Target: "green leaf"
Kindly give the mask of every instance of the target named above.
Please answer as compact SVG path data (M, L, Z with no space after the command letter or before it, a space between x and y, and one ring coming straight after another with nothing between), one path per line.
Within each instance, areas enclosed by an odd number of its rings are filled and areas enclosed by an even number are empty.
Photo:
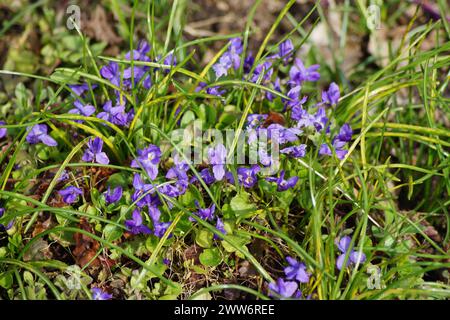
M216 125L216 129L223 129L229 126L236 121L237 116L233 113L223 113L219 118L218 124Z
M50 78L56 82L67 83L74 83L79 82L80 75L74 70L66 69L56 69L50 77Z
M163 262L161 258L160 261L155 262L152 266L154 268L155 272L155 273L149 271L147 274L147 279L152 279L157 277L159 276L157 275L162 276L167 268L167 267Z
M120 238L121 237L123 233L123 229L116 227L118 226L111 225L107 225L104 229L104 233L106 240L111 242L116 240Z
M248 193L244 192L242 192L231 199L230 204L230 206L234 213L235 213L236 217L242 218L246 218L250 216L254 213L256 209L255 205L249 202L249 198Z
M38 145L36 148L38 158L41 160L48 160L50 157L50 152L49 148L43 145Z
M204 248L210 248L213 244L213 233L205 229L202 229L197 232L195 242L200 246Z
M119 186L123 186L128 184L128 175L124 173L114 173L109 177L107 185L111 187L111 188L115 188Z
M210 293L209 292L205 292L201 294L195 296L192 300L212 300L212 297Z
M0 258L2 258L6 257L8 251L6 247L0 247Z
M24 280L27 284L32 285L34 284L34 278L32 273L26 270L25 272L24 270L23 276Z
M220 253L218 248L214 248L210 249L206 249L200 254L199 259L202 264L203 265L209 267L214 267L220 264L222 260Z
M217 120L217 109L211 105L206 105L202 104L199 108L204 109L207 124L215 124Z
M4 288L5 289L10 289L13 283L13 276L12 271L8 271L0 274L0 286Z
M63 270L67 268L67 264L61 261L57 260L48 260L44 261L33 261L29 262L29 264L38 268L43 268L56 269Z
M95 207L100 207L100 204L99 200L101 199L101 194L96 188L92 188L90 192L91 194L91 198L92 202Z
M158 245L159 241L160 240L156 237L150 237L152 236L148 237L146 241L145 242L145 246L147 250L151 253L154 252L154 251Z
M229 235L228 238L234 242L239 246L246 250L248 250L246 246L245 245L250 242L250 240L252 239L241 236ZM226 251L231 253L235 252L239 257L244 258L245 258L244 255L226 241L222 240L224 241L221 241L223 247Z
M186 128L189 124L195 120L195 113L189 110L185 112L181 120L181 124L180 125L181 128Z
M189 185L187 192L179 197L180 201L180 203L187 207L191 205L193 205L195 200L201 201L202 197L202 195L200 191L193 185Z
M234 212L231 208L230 204L226 203L222 206L223 217L226 219L231 219L235 218Z
M175 298L180 295L183 291L183 287L180 283L174 282L174 286L167 286L167 287L164 292L165 297L170 296L174 296ZM162 296L161 299L163 298Z
M160 297L159 296L158 300L176 300L178 296L176 295L164 295Z

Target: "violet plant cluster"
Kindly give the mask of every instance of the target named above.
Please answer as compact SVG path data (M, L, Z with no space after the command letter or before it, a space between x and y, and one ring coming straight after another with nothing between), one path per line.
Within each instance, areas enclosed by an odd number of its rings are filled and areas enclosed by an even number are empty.
M309 82L317 82L320 78L319 65L306 66L300 58L294 57L294 47L290 39L281 43L277 52L256 63L251 54L243 57L244 50L241 38L230 39L227 50L212 67L213 72L211 84L200 83L195 91L218 96L226 95L228 88L216 86L214 82L229 78L241 78L245 81L256 83L272 89L263 93L262 98L271 103L277 100L282 104L282 113L286 120L285 124L275 123L267 124L268 113L253 113L248 115L244 129L248 136L248 144L255 144L262 134L266 134L270 142L276 141L280 146L280 152L287 160L305 157L308 152L316 152L323 157L336 157L341 160L346 156L348 143L352 140L352 130L349 124L343 124L338 133L331 138L331 133L336 126L330 118L331 111L339 103L340 93L338 85L333 83L322 92L317 103L310 102L313 98L303 94L303 88ZM133 174L131 188L125 185L107 189L103 195L106 205L114 205L124 200L123 193L128 187L131 192L132 210L123 222L129 234L162 237L168 232L172 222L167 220L168 215L163 214L163 207L173 208L172 202L167 200L176 199L185 194L190 183L199 184L198 177L194 175L189 164L177 155L173 160L173 166L166 170L162 168L163 154L159 146L150 144L136 149L136 156L128 165L142 172ZM96 110L94 104L88 103L88 92L96 90L97 86L78 84L69 86L74 102L67 114L95 117L125 129L129 126L135 115L134 109L126 104L120 93L138 87L148 91L152 86L152 75L155 71L148 66L138 65L123 67L116 62L110 62L100 69L101 76L115 87L113 98L102 103L102 110ZM256 187L259 181L265 180L276 187L277 193L296 189L300 178L285 170L268 177L261 176L261 169L271 165L273 160L267 149L259 148L259 163L248 166L239 166L236 171L239 185L248 190ZM269 295L280 298L298 298L302 296L299 285L309 282L310 274L304 264L291 257L286 257L287 265L284 270L285 276L269 284ZM205 185L220 184L235 184L235 177L226 164L227 148L218 142L207 150L207 167L197 170ZM192 208L190 221L195 224L198 218L216 225L217 233L214 237L218 239L227 234L224 221L220 216L214 203L203 207L196 201L196 208ZM106 165L112 163L100 137L88 139L81 160L85 162ZM26 140L29 144L43 143L49 147L56 147L59 143L50 135L47 124L36 124L28 129ZM66 177L60 181L68 181L65 187L57 192L67 205L75 205L81 198L86 190L74 184ZM126 54L124 59L151 63L149 56L150 46L143 40L135 50ZM337 268L343 268L343 256L350 248L346 237L339 242L339 250L343 253L338 259ZM174 52L157 61L171 67L177 64ZM94 287L93 292L94 299L110 299L109 295ZM365 258L351 251L348 263L363 262ZM7 135L6 128L0 128L0 139ZM11 228L11 223L2 228ZM289 70L283 73L281 67ZM4 210L0 208L0 217Z

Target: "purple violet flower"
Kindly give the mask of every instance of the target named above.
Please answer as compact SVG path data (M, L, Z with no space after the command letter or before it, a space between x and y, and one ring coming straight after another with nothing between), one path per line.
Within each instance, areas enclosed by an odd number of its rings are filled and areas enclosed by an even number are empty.
M151 76L146 73L150 70L150 66L130 66L124 70L123 75L124 81L124 85L130 88L137 84L142 80L142 84L145 89L150 89L151 85ZM150 62L150 58L146 55L150 50L150 45L145 41L143 40L138 43L138 47L132 51L127 52L124 58L130 61L133 57L133 61L137 61ZM134 79L134 84L130 83L132 78Z
M339 87L335 82L331 83L329 89L326 91L322 91L322 102L329 105L335 105L337 104L340 97L340 94Z
M208 220L212 220L214 217L215 209L215 205L213 204L208 208L201 208L197 200L196 199L195 204L198 209L198 211L194 213L196 215L203 220L207 221ZM194 218L190 217L189 216L189 220L192 221L196 221Z
M317 64L306 68L300 58L296 58L295 60L294 67L293 65L289 72L290 79L289 84L294 86L299 85L306 81L316 81L320 79L320 74L316 71L321 67Z
M36 144L40 142L44 143L48 146L57 146L57 142L49 135L47 134L48 130L47 125L43 124L35 124L31 129L28 134L26 138L26 141L31 144Z
M195 88L195 92L199 92L203 90L207 85L207 83L203 82L199 82L197 87Z
M292 42L289 38L279 45L278 49L279 49L277 53L272 56L268 58L278 59L278 58L282 59L284 64L288 64L287 63L289 59L292 55L294 50L294 47Z
M227 51L220 57L219 62L213 65L213 69L216 75L216 78L219 78L223 76L228 74L228 70L232 67L236 70L240 67L240 55L243 51L242 42L240 38L234 38L230 40L230 45Z
M125 69L123 73L124 83L128 88L132 88L134 86L131 82L132 77L134 76L134 85L138 84L143 78L142 83L142 84L145 89L150 89L152 84L150 75L146 73L149 69L149 67L138 66L134 66L133 68L130 67Z
M140 209L146 205L159 205L159 196L151 196L154 192L154 187L150 184L145 184L139 174L135 173L133 180L133 186L135 190L131 198L133 202L136 202L136 204ZM139 201L138 199L142 197Z
M324 143L320 145L319 150L319 155L326 155L330 156L332 155L332 151L330 147L325 143Z
M145 40L141 40L138 44L137 48L133 50L133 60L143 61L150 62L150 58L146 56L147 54L150 50L150 46ZM130 62L131 58L131 51L130 51L125 54L125 59L129 60Z
M7 132L7 129L5 128L0 128L0 139L1 139L6 136ZM0 121L0 126L5 125L7 124L3 121Z
M268 115L252 114L253 115L249 115L247 119L246 134L248 134L248 144L251 144L257 141L258 139L259 130L266 119L267 119ZM262 130L266 130L268 129L264 129Z
M112 294L108 294L107 292L103 292L100 288L95 287L91 289L92 295L92 299L95 300L108 300L112 299Z
M259 161L263 166L267 167L271 165L273 159L272 158L268 153L266 149L262 146L261 145L258 151Z
M311 115L309 114L307 110L303 109L302 105L297 105L299 106L293 106L291 115L291 119L297 121L297 127L301 128L304 127L309 127L314 126L314 124L315 118Z
M243 167L239 167L237 170L237 174L239 183L243 185L246 188L252 188L257 182L258 181L257 174L260 170L260 167L257 165L253 165L253 166L249 168Z
M108 188L106 192L104 192L105 200L107 205L114 203L115 203L121 199L122 198L123 190L121 186L119 186L113 189L112 191L108 185Z
M306 144L300 144L302 145L287 147L285 148L280 150L281 153L286 154L295 158L301 158L305 156L306 154Z
M82 157L82 160L86 162L90 162L94 161L100 164L105 164L105 165L109 163L109 159L105 152L102 152L103 142L99 137L95 137L94 139L89 140L88 145L88 147Z
M143 168L147 173L151 180L153 180L157 177L158 171L158 166L161 156L161 150L155 145L149 145L149 147L143 149L137 150L138 157L131 162L131 168Z
M280 79L278 78L277 77L273 85L275 91L282 93L281 92ZM268 91L266 93L266 97L269 101L273 101L276 97L275 94L272 93Z
M60 182L64 181L68 179L69 179L69 175L67 171L68 170L63 170L60 176L57 181Z
M220 143L213 147L208 149L208 159L210 163L213 167L213 173L216 180L218 181L222 180L225 174L226 149L224 145Z
M258 131L254 129L259 129L267 118L268 116L269 115L261 114L251 114L247 116L246 125L246 131L248 135L248 143L250 144L254 142L258 139Z
M337 245L342 254L339 255L336 261L336 266L338 270L341 270L344 264L345 258L347 253L347 251L349 256L347 260L345 268L346 267L347 267L352 263L357 264L361 264L365 262L366 261L366 257L364 253L363 252L359 253L358 251L354 251L350 246L351 242L351 238L348 236L343 236L339 241Z
M148 208L150 218L151 218L154 223L160 220L161 214L161 213L158 207L154 205L150 205Z
M289 298L296 297L299 295L298 286L296 282L294 281L285 281L281 278L280 277L277 281L269 284L269 295L273 297Z
M273 73L272 62L268 61L266 61L257 65L250 80L252 82L257 83L258 80L261 74L263 74L261 81L261 83L265 83L269 81Z
M121 86L120 85L120 76L119 65L115 62L110 62L109 64L104 66L100 69L100 73L102 77L108 80L114 85L117 87Z
M301 86L295 86L288 91L287 96L291 99L289 100L285 100L284 103L284 108L285 110L289 108L293 109L292 110L292 116L293 120L297 120L296 115L299 111L298 112L299 107L301 109L303 105L307 101L308 97L304 96L300 99L301 90Z
M165 177L168 179L179 179L186 180L188 179L187 172L189 169L189 164L185 161L177 154L174 157L174 166L168 170Z
M70 186L58 192L62 197L64 202L68 204L71 204L76 202L78 198L78 196L83 194L83 191L79 188L72 186Z
M141 214L138 209L135 209L132 214L132 219L128 220L125 221L125 225L130 233L137 235L138 234L151 234L151 230L145 225L143 224L143 220Z
M230 56L225 53L219 60L220 61L212 66L214 67L212 67L215 73L217 79L228 74L228 70L230 69L232 65L232 61L230 58Z
M226 227L225 226L222 220L218 217L217 218L216 224L215 226L218 231L223 234L226 235L227 233L224 227ZM220 239L220 237L216 234L214 234L214 239Z
M78 100L77 99L74 103L75 108L69 110L68 112L69 114L82 115L88 117L92 115L96 110L94 106L87 104L88 105L84 105Z
M154 221L154 226L153 234L159 238L162 238L171 224L171 222L162 222L158 221L155 223ZM170 234L169 239L171 236Z
M236 54L241 54L243 51L243 46L242 41L239 37L235 37L230 40L230 46L228 50ZM239 66L235 67L238 68Z
M215 180L214 176L211 172L209 168L206 168L200 171L200 173L201 178L202 178L207 185L210 185L215 182Z
M173 52L170 52L165 58L163 62L165 66L166 65L171 66L171 67L176 66L177 62L177 60Z
M292 119L297 120L297 128L309 127L313 127L319 132L325 128L327 133L329 131L328 118L324 108L319 108L316 113L317 114L311 115L305 110L301 107L294 107L292 111Z
M227 171L225 175L225 181L231 184L235 184L235 182L233 174L231 171Z
M332 151L330 147L326 144L321 144L321 146L319 148L319 155L323 155L332 156ZM334 148L336 155L339 160L343 160L345 157L348 151L344 149L340 149Z
M326 115L325 109L323 108L319 108L314 116L314 125L317 131L319 132L325 128L328 122L328 118ZM328 132L329 130L329 126L328 126L326 131Z
M351 141L352 135L352 130L349 124L345 123L341 128L339 134L334 137L332 144L334 150L338 159L343 160L348 151L343 149L348 142ZM319 149L319 155L326 155L331 156L332 152L331 148L326 144L322 144Z
M89 85L86 83L82 84L76 85L68 85L68 86L76 96L81 97L85 91L89 90ZM94 89L98 86L96 85L92 85L92 88Z
M103 109L104 111L99 113L97 116L99 118L108 121L117 125L119 125L123 126L127 125L127 115L125 111L125 106L121 105L117 105L113 107L111 101L106 101L104 105L103 104Z
M0 224L0 231L6 231L12 228L14 224L14 219L12 220L7 224L5 225ZM0 218L3 217L3 216L6 211L4 208L0 208Z
M134 116L133 110L128 113L125 112L125 106L121 105L117 105L113 107L111 101L107 101L103 106L104 111L99 113L96 117L104 120L120 126L128 126Z
M248 74L253 66L254 62L254 57L250 54L244 59L244 63L243 68L244 73Z
M226 94L226 90L222 89L222 91L220 86L214 86L206 89L206 92L207 94L221 97L225 92Z
M208 87L205 92L210 95L219 96L219 97L227 91L223 90L220 90L222 89L218 86L214 86L212 87ZM200 82L196 89L195 88L195 92L199 92L203 90L207 85L205 82Z
M209 168L204 168L206 169L202 169L199 173L200 176L207 185L210 185L214 183L215 181L215 179ZM196 176L194 176L188 181L191 183L197 182L198 180Z
M185 193L187 189L188 185L188 180L186 179L179 179L170 184L165 184L159 187L158 186L158 191L163 194L167 196L172 198L177 197ZM169 207L173 206L171 202L168 203Z
M304 263L299 262L295 259L289 256L285 258L290 266L284 267L284 271L288 280L296 280L301 283L308 283L310 274L306 271L306 267Z
M275 123L273 123L267 127L268 137L269 138L274 141L277 141L280 145L284 144L288 142L293 142L297 140L298 140L298 135L302 134L303 132L304 131L297 129L299 128L286 128L279 124Z
M283 59L285 65L293 53L294 49L294 47L292 41L289 39L287 39L279 45L279 54L278 52L279 57Z
M339 134L335 137L335 140L338 140L337 145L337 147L341 147L345 144L351 141L352 136L353 132L349 124L347 123L345 123L340 129L340 130Z
M277 184L277 191L278 191L282 192L294 187L297 183L299 179L297 176L292 177L286 180L284 178L285 174L285 170L281 170L280 173L279 177L267 177L266 180L270 182L276 182Z

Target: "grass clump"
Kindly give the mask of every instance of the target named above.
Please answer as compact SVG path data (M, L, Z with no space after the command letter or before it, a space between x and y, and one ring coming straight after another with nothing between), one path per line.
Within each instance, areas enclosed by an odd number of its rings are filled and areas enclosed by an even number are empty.
M187 41L182 31L185 26L182 13L188 1L174 1L168 14L156 2L134 3L125 14L120 11L120 1L113 1L110 10L117 14L119 35L126 39L126 49L115 55L100 54L106 45L92 42L77 25L71 38L79 44L61 65L46 74L16 70L0 70L5 79L20 79L12 91L5 90L0 111L0 296L6 299L323 299L444 299L449 297L449 166L448 81L450 45L447 20L439 18L417 25L418 11L406 26L397 47L384 52L385 58L370 54L348 70L344 69L347 32L367 32L366 8L344 5L340 47L327 56L315 46L315 31L331 18L320 4L312 5L299 20L294 13L295 1L288 1L273 19L273 24L260 41L253 41L253 20L261 1L256 1L247 14L244 31L236 34L205 37ZM11 22L3 25L0 34L5 34L26 12L20 10ZM51 16L43 1L26 10L37 10L42 5L47 18ZM216 42L224 45L213 53L207 48ZM210 54L210 60L201 62L201 55ZM442 4L436 13L444 12Z

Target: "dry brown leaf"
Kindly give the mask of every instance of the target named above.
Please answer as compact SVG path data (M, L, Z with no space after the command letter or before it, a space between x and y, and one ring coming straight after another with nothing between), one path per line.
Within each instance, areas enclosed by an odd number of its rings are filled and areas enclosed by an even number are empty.
M41 233L49 229L52 225L52 220L50 216L49 218L44 221L37 221L32 233L32 237L35 237Z
M116 45L121 43L122 39L115 33L112 22L112 19L108 19L107 15L105 11L101 5L97 5L93 12L88 20L81 24L87 35L97 40L106 42L110 45Z
M85 267L96 255L100 247L99 242L84 234L80 233L75 233L74 236L75 244L75 248L72 252L75 258L76 263L81 267ZM81 218L78 227L90 233L94 233L93 229L86 219ZM99 267L101 264L98 257L91 262L90 267Z

